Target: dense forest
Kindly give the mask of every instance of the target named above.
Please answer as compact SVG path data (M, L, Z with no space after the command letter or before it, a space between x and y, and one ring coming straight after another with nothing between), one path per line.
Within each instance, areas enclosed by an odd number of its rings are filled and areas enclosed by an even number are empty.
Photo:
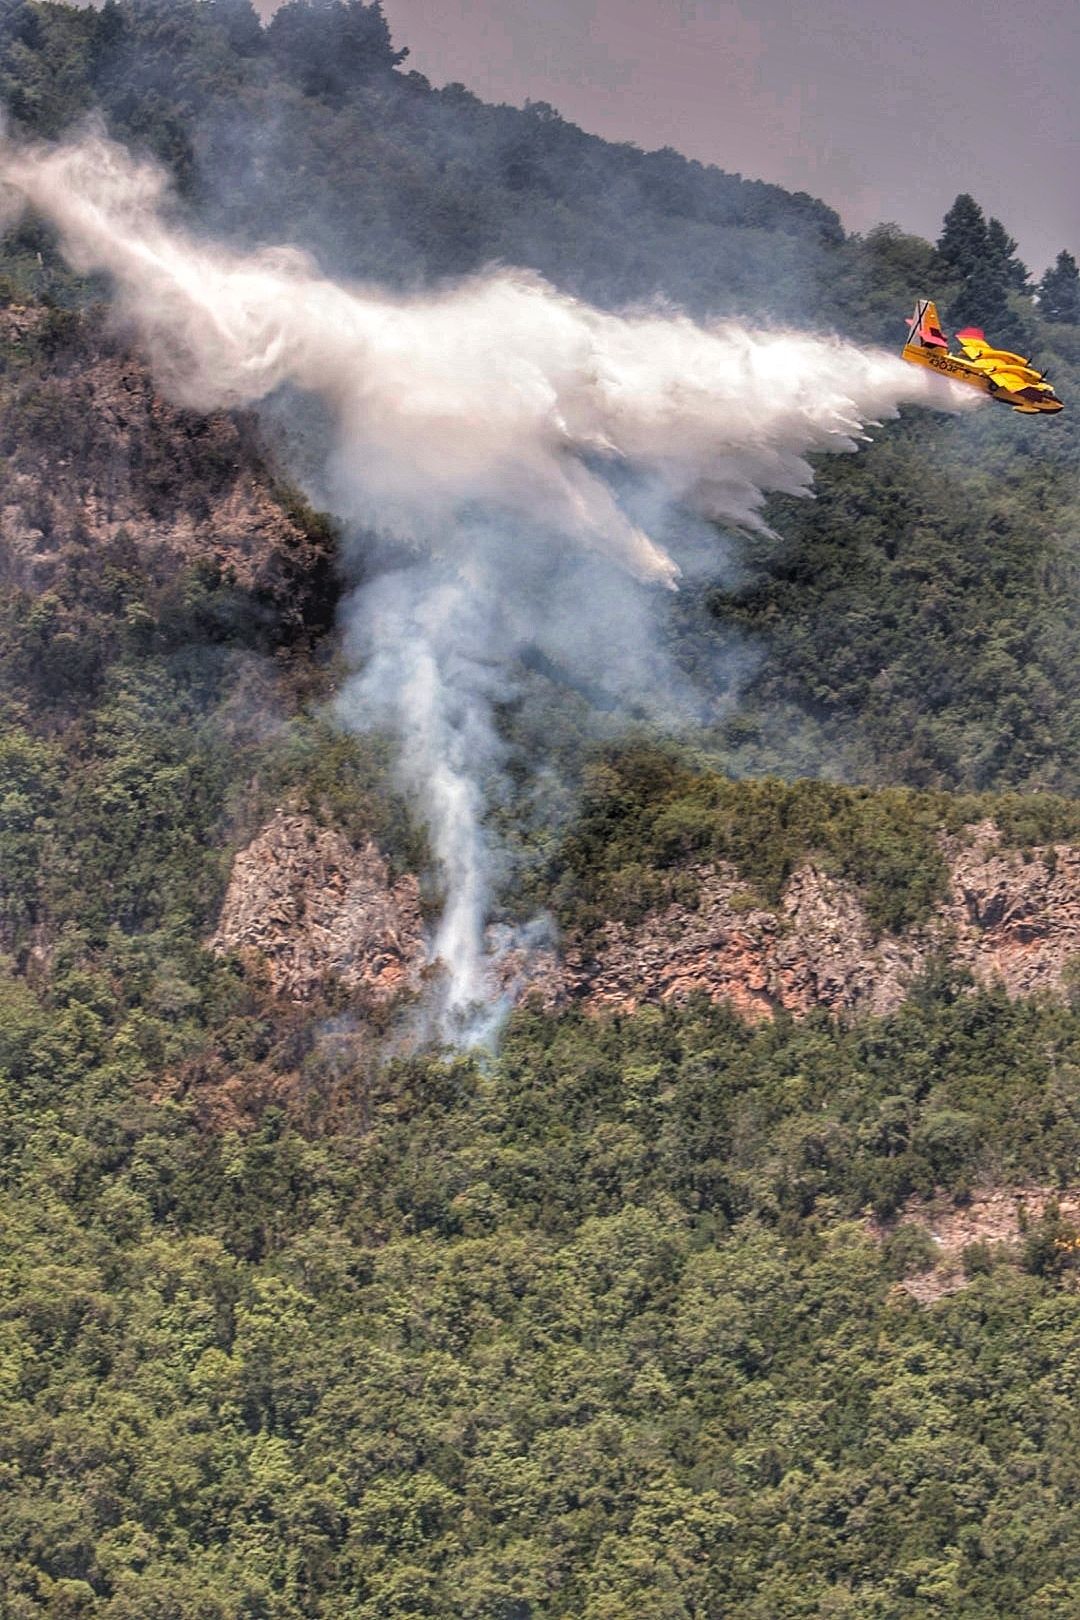
M343 732L327 702L339 677L337 529L295 489L274 423L147 410L138 434L93 406L96 374L138 393L99 285L69 272L45 226L30 219L0 240L0 508L37 482L33 555L1 527L0 678L0 1610L12 1620L632 1620L1047 1618L1080 1614L1076 1312L1080 1239L1064 1206L1080 1179L1080 1005L1075 994L1013 1002L936 961L890 1018L747 1024L705 1001L608 1018L519 1007L496 1054L408 1048L389 1013L366 1017L341 994L285 1005L239 960L207 950L233 854L283 800L384 851L396 873L428 865L420 819L396 789L386 739ZM413 74L377 3L289 0L264 28L247 0L108 0L100 9L0 0L0 103L19 138L54 138L90 116L169 166L191 225L241 243L292 240L336 274L412 289L500 262L534 267L560 287L610 307L661 297L700 316L733 313L897 346L916 294L1040 357L1068 407L1052 420L907 411L854 456L821 459L815 501L772 500L769 534L724 536L717 563L672 599L661 630L672 657L708 698L676 738L536 660L498 714L515 791L492 812L509 861L500 915L550 914L567 930L640 915L688 863L727 860L768 903L810 854L857 889L876 928L902 929L926 917L946 879L937 835L991 816L1016 847L1080 840L1078 625L1080 273L1070 251L1031 274L1003 225L961 194L932 245L890 226L849 237L827 204L680 158L601 142L542 105L497 108ZM264 572L124 530L105 543L61 521L65 488L87 464L134 488L154 533L210 534L241 466L281 540ZM982 1188L1026 1186L1046 1195L1012 1242L968 1242L958 1290L921 1304L912 1286L937 1260L912 1200L968 1209Z
M5 1604L10 1615L407 1617L736 1617L1069 1614L1080 1593L1080 1527L1076 1506L1076 1232L1052 1207L1028 1228L1017 1263L984 1242L967 1247L969 1287L923 1310L895 1285L934 1260L924 1230L900 1223L882 1245L862 1219L868 1205L887 1218L910 1191L942 1187L961 1199L986 1177L1069 1178L1080 1147L1077 1012L969 995L937 982L895 1019L844 1034L826 1022L752 1032L708 1006L614 1022L519 1016L497 1063L408 1061L355 1078L346 1111L321 1131L316 1109L335 1043L308 1038L302 1059L315 1117L292 1123L270 1107L254 1131L200 1132L184 1109L153 1100L153 1076L214 1024L240 1065L266 1055L271 1029L224 975L185 998L173 979L128 965L125 1009L105 973L58 976L48 1010L16 983L4 991L5 1149L17 1171L6 1192L2 1507Z

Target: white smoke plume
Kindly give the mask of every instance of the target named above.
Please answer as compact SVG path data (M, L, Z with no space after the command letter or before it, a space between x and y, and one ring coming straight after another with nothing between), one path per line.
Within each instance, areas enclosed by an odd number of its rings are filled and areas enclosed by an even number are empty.
M483 832L486 807L500 779L500 748L491 705L510 688L515 654L546 637L563 664L620 663L620 687L654 678L656 658L644 634L643 587L676 587L680 565L615 492L627 470L650 492L650 511L680 505L722 525L759 527L766 494L810 492L809 452L854 450L865 428L909 402L960 408L960 391L888 354L806 334L751 331L731 320L705 327L671 311L608 314L566 297L528 273L497 271L424 296L397 297L380 289L334 284L292 248L244 253L203 240L172 221L165 175L93 131L63 144L34 147L0 139L0 214L29 204L56 226L66 259L80 272L107 272L121 313L134 324L162 389L179 403L200 409L254 404L286 383L323 398L336 423L330 489L341 519L409 543L417 563L385 574L355 594L348 609L352 644L364 666L348 697L354 716L392 723L401 743L402 772L429 827L447 900L433 950L448 966L448 1006L454 1014L485 995L484 926L496 857Z

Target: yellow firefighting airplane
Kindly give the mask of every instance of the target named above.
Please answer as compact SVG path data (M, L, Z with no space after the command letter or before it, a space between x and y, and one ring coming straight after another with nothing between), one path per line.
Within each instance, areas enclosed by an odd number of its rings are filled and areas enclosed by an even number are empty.
M913 317L907 323L911 331L902 351L902 358L908 362L929 367L954 380L974 387L1023 414L1053 413L1063 409L1063 404L1043 375L1025 357L993 348L980 328L968 328L957 331L956 338L963 350L963 356L950 354L934 303L928 300L918 300Z

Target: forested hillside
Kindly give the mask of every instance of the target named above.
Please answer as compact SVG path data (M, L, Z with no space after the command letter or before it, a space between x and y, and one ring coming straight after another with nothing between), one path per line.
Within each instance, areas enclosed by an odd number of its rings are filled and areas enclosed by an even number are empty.
M1080 1611L1076 1315L1080 1252L1080 1002L1068 963L1049 992L1013 999L934 947L890 1016L742 1018L701 996L616 1016L519 1002L497 1051L457 1054L425 1040L423 965L398 999L360 995L347 974L307 975L303 998L216 933L234 859L279 814L331 849L334 885L354 852L409 897L414 932L439 911L439 875L382 733L345 727L332 703L349 663L335 618L341 591L377 562L302 494L305 442L289 441L283 412L186 412L160 397L132 334L109 319L107 285L71 273L46 226L31 218L0 241L0 1247L0 1610L12 1620L771 1620L828 1615L853 1620L1054 1620ZM376 4L290 0L263 29L247 0L110 0L100 9L0 0L0 98L16 138L55 138L89 115L172 170L190 226L238 244L291 241L336 275L415 289L504 261L609 308L647 299L898 346L916 294L1038 356L1067 405L1054 419L906 410L853 455L819 459L815 501L771 500L768 533L719 533L659 618L658 640L695 695L676 716L635 710L541 656L526 658L496 716L510 780L489 817L505 856L495 920L508 930L538 915L586 950L610 922L630 929L671 896L692 912L705 868L731 870L735 912L774 906L808 862L862 906L870 939L924 927L949 897L949 851L979 823L1050 882L1079 843L1080 274L1067 250L1037 283L1002 226L961 195L935 247L890 227L848 238L828 204L662 153L605 144L543 107L497 107L415 76ZM313 919L287 894L271 921L295 956ZM1009 924L1026 950L1043 922L1028 906ZM995 924L1009 897L981 896Z
M165 158L198 222L234 241L294 240L332 271L407 286L501 262L535 267L563 287L610 306L661 295L698 314L735 311L897 345L913 298L930 287L959 320L980 319L1040 358L1068 397L1080 367L1076 263L1063 253L1041 304L1005 230L961 197L937 249L888 227L848 240L825 205L679 158L609 145L563 122L551 108L489 108L459 89L431 90L394 48L377 6L286 4L263 32L245 1L145 0L88 11L8 0L2 15L0 88L17 129L53 137L92 109L104 112L111 131ZM712 740L727 768L977 790L1002 786L1074 791L1080 729L1074 676L1078 441L1074 414L1028 424L992 411L956 422L917 412L850 463L827 458L818 466L816 504L776 502L768 515L783 538L728 542L713 575L673 604L671 634L690 670L733 680L739 702ZM1 262L15 298L34 294L65 305L95 295L63 269L41 232L27 225L8 237Z
M0 48L0 94L17 124L41 136L56 136L92 109L104 112L115 135L145 146L171 166L199 219L236 240L290 240L317 254L330 271L403 283L475 270L491 260L528 265L596 301L619 302L663 292L692 309L727 308L760 294L762 304L799 310L802 284L813 277L816 246L842 240L836 213L818 201L688 162L673 151L647 154L588 136L541 103L524 110L486 106L459 86L435 91L399 59L378 6L286 4L263 32L247 0L138 0L93 11L5 0Z

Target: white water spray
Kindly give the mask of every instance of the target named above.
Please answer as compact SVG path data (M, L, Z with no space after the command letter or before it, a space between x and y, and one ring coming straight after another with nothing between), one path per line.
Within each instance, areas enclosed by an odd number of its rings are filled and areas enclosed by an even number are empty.
M608 475L624 467L648 482L655 504L679 504L728 526L758 526L768 492L808 493L813 479L807 452L854 449L866 424L891 415L906 401L961 408L961 392L889 354L804 334L753 332L733 320L706 327L669 312L607 314L567 297L527 273L501 271L468 280L448 291L412 298L327 281L304 255L288 248L242 253L205 241L171 222L164 173L93 132L48 148L0 141L0 210L32 205L56 226L65 255L76 271L108 273L120 312L135 325L163 391L199 410L253 404L286 383L323 398L336 422L330 494L343 520L408 542L417 562L355 592L346 609L352 645L365 662L345 701L356 723L390 722L400 739L402 775L429 827L447 898L433 950L448 969L447 1007L453 1015L485 996L484 928L495 858L484 833L486 796L501 761L491 704L508 690L516 653L551 634L561 656L591 670L606 647L645 682L656 667L642 636L641 584L675 588L679 563L619 502Z

